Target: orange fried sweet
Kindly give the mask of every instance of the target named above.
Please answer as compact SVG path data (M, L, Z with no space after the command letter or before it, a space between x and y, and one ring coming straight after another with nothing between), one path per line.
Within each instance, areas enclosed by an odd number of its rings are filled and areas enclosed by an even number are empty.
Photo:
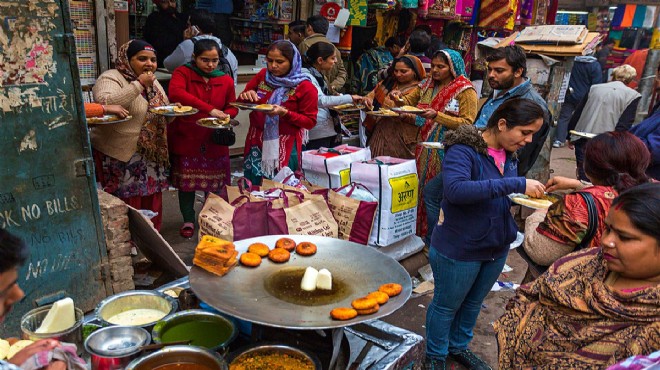
M278 263L283 263L288 261L290 257L290 252L283 248L275 248L268 253L268 258L272 261Z
M359 315L367 315L372 314L378 312L380 306L377 304L373 307L368 309L360 310L356 310Z
M289 238L282 238L276 241L275 248L281 248L291 252L296 248L296 244L295 241Z
M317 247L314 243L308 242L301 242L295 247L296 253L302 256L310 256L316 253L317 251Z
M248 252L254 253L260 256L260 257L264 257L268 256L270 249L266 244L260 243L252 243L248 248Z
M355 309L346 307L342 307L340 308L336 308L332 310L331 310L330 314L333 319L338 320L349 320L355 318L358 314L358 313Z
M387 303L389 299L389 296L385 293L379 291L375 291L368 294L366 297L375 299L379 305L381 305Z
M256 267L260 265L262 260L260 256L258 254L250 252L244 252L240 257L240 261L242 265L250 267Z
M374 298L362 297L363 298L358 298L352 301L351 303L352 307L356 309L357 310L364 310L372 308L378 304L377 302Z
M392 297L396 296L401 293L402 289L402 285L395 283L387 283L389 284L384 284L380 286L378 290L386 294L390 297Z

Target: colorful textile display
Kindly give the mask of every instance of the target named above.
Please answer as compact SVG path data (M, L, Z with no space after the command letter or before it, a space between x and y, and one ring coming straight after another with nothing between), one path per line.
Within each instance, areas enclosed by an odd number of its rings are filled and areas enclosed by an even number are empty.
M484 28L495 29L504 28L507 26L508 20L515 15L515 10L512 8L509 0L482 0L480 8L478 26Z

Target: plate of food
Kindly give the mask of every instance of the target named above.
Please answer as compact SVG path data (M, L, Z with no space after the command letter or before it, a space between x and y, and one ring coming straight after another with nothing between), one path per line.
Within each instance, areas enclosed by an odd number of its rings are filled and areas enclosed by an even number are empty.
M259 111L272 111L275 107L271 104L257 104L251 103L234 102L229 104L240 109L252 110Z
M405 113L420 114L425 112L424 110L413 106L405 105L404 106L391 108L393 109L390 110L400 113Z
M115 115L105 115L101 117L92 117L86 118L87 124L90 125L112 124L116 123L125 122L133 118L131 117L133 116L128 116L124 118L121 118Z
M349 103L347 104L343 104L332 107L331 109L342 112L346 112L357 111L361 110L365 108L365 105Z
M421 142L420 145L421 145L425 148L430 149L444 149L444 147L443 143L439 142Z
M587 138L590 139L598 135L596 134L590 133L573 130L570 130L570 134L583 138Z
M154 107L149 109L150 112L153 113L166 116L186 116L195 114L199 112L196 108L189 106L165 105L167 106Z
M382 109L375 111L367 111L366 114L381 117L397 117L399 114L389 109L380 108Z
M214 117L207 117L196 121L197 125L207 128L213 128L211 129L221 128L225 128L229 126L231 120L228 116L225 120Z
M560 199L557 195L551 194L546 193L543 197L539 198L530 197L524 194L515 193L508 196L515 203L529 208L538 209L546 209L556 202Z

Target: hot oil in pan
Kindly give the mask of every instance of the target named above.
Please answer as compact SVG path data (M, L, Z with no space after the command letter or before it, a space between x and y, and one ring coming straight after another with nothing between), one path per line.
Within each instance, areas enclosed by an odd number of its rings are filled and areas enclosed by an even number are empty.
M299 287L306 268L296 267L282 269L266 278L264 284L265 289L273 296L283 301L297 305L310 306L320 306L338 302L351 295L352 292L348 284L333 275L332 282L332 290L322 290L318 289L312 292L304 291Z

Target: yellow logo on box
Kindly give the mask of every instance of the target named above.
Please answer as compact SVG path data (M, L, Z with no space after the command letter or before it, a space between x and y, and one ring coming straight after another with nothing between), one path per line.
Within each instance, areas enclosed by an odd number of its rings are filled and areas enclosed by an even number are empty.
M392 189L391 213L395 213L407 210L417 206L418 196L418 179L416 173L389 179L389 183Z
M350 168L348 168L339 171L340 179L341 186L344 186L350 184Z

